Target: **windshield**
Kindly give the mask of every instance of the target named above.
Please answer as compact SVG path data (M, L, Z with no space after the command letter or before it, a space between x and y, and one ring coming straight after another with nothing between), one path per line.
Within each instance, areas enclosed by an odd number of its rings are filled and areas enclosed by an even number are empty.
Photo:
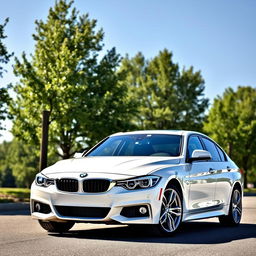
M104 141L99 145L87 154L86 156L172 156L172 157L180 155L181 147L181 135L145 134L134 134L132 135L123 135L110 137Z

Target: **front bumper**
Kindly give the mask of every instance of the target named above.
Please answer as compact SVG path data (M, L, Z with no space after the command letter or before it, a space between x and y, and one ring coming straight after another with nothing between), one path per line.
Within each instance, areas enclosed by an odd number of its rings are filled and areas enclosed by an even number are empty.
M31 214L34 219L38 219L46 221L67 221L69 220L77 222L101 222L105 223L116 222L124 224L157 224L159 221L161 206L161 189L164 185L162 179L155 187L147 189L131 190L127 190L121 187L116 186L106 192L100 193L64 192L57 189L55 185L52 185L46 188L37 186L33 182L31 189ZM80 217L72 215L73 216L67 216L70 214L61 214L59 210L61 208L68 208L85 207L84 210L88 207L91 209L104 208L109 208L105 217ZM139 216L124 216L123 211L122 210L126 207L130 207L132 206L145 206L148 210L148 214ZM50 207L50 211L46 213L36 211L35 207L35 202L39 202L47 205Z

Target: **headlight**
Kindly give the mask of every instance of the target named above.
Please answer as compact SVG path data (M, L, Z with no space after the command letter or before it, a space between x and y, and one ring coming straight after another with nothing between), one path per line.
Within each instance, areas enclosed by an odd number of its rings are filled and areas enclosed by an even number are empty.
M44 187L47 187L54 184L54 179L50 179L45 176L41 174L38 174L35 179L35 181L36 185Z
M160 177L156 176L145 176L143 177L142 177L131 179L119 181L116 182L116 186L120 186L124 187L124 188L129 190L140 189L150 188L156 186L160 179Z

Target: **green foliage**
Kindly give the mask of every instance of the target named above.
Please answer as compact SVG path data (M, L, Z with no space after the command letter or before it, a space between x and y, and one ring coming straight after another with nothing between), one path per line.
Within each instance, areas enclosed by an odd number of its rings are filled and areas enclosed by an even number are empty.
M214 101L213 105L210 110L208 118L204 125L204 130L224 148L228 153L239 165L245 172L245 188L247 185L247 171L255 166L256 138L255 133L256 135L256 89L248 86L244 87L239 86L236 92L230 88L226 89L222 97L218 96Z
M9 54L6 47L3 43L2 40L6 38L6 35L4 35L4 29L6 25L7 24L9 19L7 18L2 26L0 23L0 64L2 63L4 64L8 63L9 60L12 55L13 54ZM2 66L0 65L0 77L2 77L2 74L4 70Z
M5 128L1 125L1 121L4 121L6 118L8 113L7 112L7 104L9 103L10 99L8 92L6 88L0 88L0 130L4 129Z
M144 56L139 52L134 58L129 59L128 55L122 62L121 70L126 72L126 82L132 86L131 91L132 97L136 100L139 107L139 114L134 121L142 129L191 129L200 130L202 126L202 122L204 117L204 112L208 105L208 99L204 98L204 82L200 72L194 72L192 67L186 70L184 67L181 71L178 65L172 61L172 53L165 49L151 60L145 60Z
M255 189L256 187L256 176L255 161L253 165L248 171L247 177L248 183L254 184Z
M0 23L0 78L2 77L4 69L3 70L2 64L7 64L12 54L9 54L5 45L3 44L2 39L5 39L6 37L4 34L4 29L7 23L8 23L8 19L7 18L2 26ZM1 121L5 120L7 115L7 109L6 109L8 101L9 101L9 96L6 88L3 88L1 84L0 87L0 130L4 128L1 125Z
M10 142L3 142L0 146L0 187L30 187L30 186L34 179L36 174L38 173L39 159L39 149L37 146L29 145L15 139ZM48 161L49 159L49 164L52 164L59 160L56 154L51 154L50 151Z
M32 146L28 146L23 143L16 140L15 139L12 143L8 153L8 160L10 164L13 174L15 178L16 184L19 187L25 187L29 188L33 181L35 176L38 171L38 165L39 159L37 155L32 152L36 152L36 148Z
M80 122L84 131L88 131L87 136L91 140L87 143L91 146L97 142L112 133L117 132L131 130L135 128L131 123L132 116L137 112L137 107L134 101L130 96L128 91L129 85L122 82L126 74L122 71L117 72L117 67L119 66L121 59L120 55L117 55L114 48L106 54L100 62L95 72L95 78L91 85L90 89L86 92L89 96L90 100L85 101L84 104L87 105L86 109L91 110L87 112L86 120L82 114ZM84 98L88 98L85 94Z
M0 187L14 187L16 186L15 181L10 164L8 160L8 154L11 144L11 142L5 142L5 141L1 144L0 145Z
M35 176L38 171L38 163L39 159L35 153L37 149L35 146L28 146L23 143L16 140L11 141L13 142L3 142L0 146L0 160L1 186L6 187L18 186L19 187L29 187L34 179ZM13 182L15 178L15 183Z
M11 102L10 106L14 119L12 134L30 143L38 146L41 135L41 114L43 110L50 110L50 120L49 145L56 149L57 145L61 150L60 155L64 158L69 158L79 146L81 141L90 144L100 139L106 135L101 131L112 132L126 126L130 114L127 99L127 88L119 83L119 76L115 71L121 57L115 53L115 48L110 51L99 61L98 53L102 50L103 30L96 31L96 20L90 20L88 14L79 16L78 12L75 8L71 9L73 3L60 0L50 9L46 22L36 20L36 34L32 36L36 42L35 47L35 52L29 61L24 52L21 61L17 59L14 70L16 75L20 77L20 82L13 87L17 95L17 99Z

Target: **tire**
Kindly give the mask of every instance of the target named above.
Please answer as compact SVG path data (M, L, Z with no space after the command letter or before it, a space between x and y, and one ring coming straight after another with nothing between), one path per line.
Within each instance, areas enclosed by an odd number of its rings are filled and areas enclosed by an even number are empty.
M69 221L71 222L61 222L45 221L39 220L39 223L43 229L47 230L49 232L54 232L61 233L66 232L71 229L74 225L76 223Z
M240 223L242 215L242 196L241 192L239 188L235 187L232 193L231 199L230 202L229 211L228 215L222 216L219 217L219 221L222 225L229 226L236 226Z
M171 187L165 189L163 196L159 221L159 224L153 225L152 226L152 230L156 235L165 236L170 236L174 234L179 230L181 222L182 222L183 210L183 202L181 192L175 186L171 186Z

